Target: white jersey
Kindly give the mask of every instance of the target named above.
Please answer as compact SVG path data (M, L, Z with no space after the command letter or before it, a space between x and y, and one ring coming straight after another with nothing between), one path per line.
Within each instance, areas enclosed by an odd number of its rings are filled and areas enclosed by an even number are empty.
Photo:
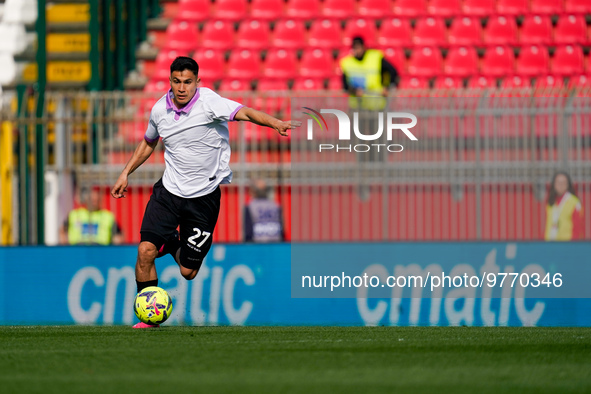
M158 101L152 109L149 123L144 139L151 143L162 137L165 148L165 169L163 177L163 185L172 194L185 198L199 197L213 192L219 184L231 182L232 172L229 166L231 151L229 143L229 134L227 122L234 120L234 116L243 105L220 96L208 88L198 88L193 98L182 109L177 109L172 99L171 90Z

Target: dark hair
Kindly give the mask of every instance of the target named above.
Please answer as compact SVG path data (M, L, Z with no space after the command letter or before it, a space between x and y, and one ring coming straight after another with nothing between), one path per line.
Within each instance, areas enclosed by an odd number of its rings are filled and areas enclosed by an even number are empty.
M363 37L360 36L356 36L352 38L352 46L359 45L360 45L364 46L365 44Z
M563 175L567 178L568 187L567 189L572 195L576 196L572 180L570 176L567 172L563 171L557 171L553 176L552 181L549 187L549 195L547 204L550 206L554 205L558 196L557 195L554 185L556 180L558 176Z
M192 71L197 78L198 75L199 67L196 61L190 57L178 56L172 63L170 67L170 71L171 75L175 70L181 72L185 70Z

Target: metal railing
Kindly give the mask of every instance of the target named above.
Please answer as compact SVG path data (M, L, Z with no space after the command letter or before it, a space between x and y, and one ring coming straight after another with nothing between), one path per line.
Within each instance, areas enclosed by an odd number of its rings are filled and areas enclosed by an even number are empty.
M280 138L274 131L243 122L231 122L230 127L234 183L224 188L224 206L216 232L216 240L229 242L242 240L242 210L247 201L250 181L256 178L265 178L273 191L273 196L283 207L288 238L296 241L405 240L479 240L540 239L543 232L546 190L552 175L558 169L569 170L584 208L591 207L591 94L580 90L533 91L529 90L401 91L391 98L389 108L413 112L419 120L414 131L420 141L404 144L404 152L382 156L380 160L363 160L357 155L318 154L315 142L306 140L304 126L289 138ZM27 107L34 108L35 97L25 95L24 113L16 114L4 105L3 120L11 121L18 132L20 173L18 209L20 237L34 243L35 187L27 157L34 160L27 146L34 143L34 135L26 130L40 123L44 127L46 139L46 174L52 174L48 209L55 214L45 231L49 244L56 240L52 235L74 203L73 178L78 186L99 186L105 195L104 206L114 212L123 227L128 242L139 240L139 225L152 186L164 170L163 148L161 143L150 159L130 177L129 199L116 201L107 197L107 193L144 133L152 104L162 95L124 92L46 92L44 117L37 119ZM299 104L343 99L341 92L318 92L313 99L291 92L220 92L225 96L283 119L302 118ZM591 217L585 210L583 238L591 239Z

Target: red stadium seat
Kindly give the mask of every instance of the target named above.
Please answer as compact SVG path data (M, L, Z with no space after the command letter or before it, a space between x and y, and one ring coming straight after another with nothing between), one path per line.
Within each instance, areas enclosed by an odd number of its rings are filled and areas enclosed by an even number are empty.
M300 64L300 74L302 77L313 78L327 78L335 75L335 66L331 55L326 51L319 49L311 49L304 51Z
M214 80L208 79L201 77L200 76L200 80L199 87L204 87L212 89L214 89L214 88L216 81Z
M258 80L256 90L263 94L258 94L251 105L253 107L268 113L274 114L285 110L286 106L289 108L288 100L283 94L279 96L275 95L270 96L265 93L272 92L284 92L289 90L288 81L285 79L278 79L274 78L270 79L263 78ZM265 135L272 138L275 137L265 129ZM260 130L262 128L256 128ZM245 129L246 132L249 129Z
M518 74L531 76L547 74L549 67L549 57L547 47L538 45L530 45L532 46L522 47L516 63L516 71Z
M570 13L575 13L586 14L591 13L591 3L587 0L565 0L565 12Z
M587 27L584 16L569 15L567 16L561 16L558 20L557 24L554 30L554 43L573 44L578 43L582 44L588 42L587 37Z
M199 77L208 81L213 81L221 79L225 76L225 66L224 55L222 51L211 49L198 49L193 56L198 63L199 67Z
M283 10L284 2L281 0L252 0L251 5L251 18L255 19L264 20L273 20L281 18L283 14Z
M463 17L461 18L454 18L448 32L448 42L452 45L474 45L482 43L482 31L479 19L473 18Z
M481 66L481 73L486 76L505 76L513 73L515 60L513 51L509 47L497 46L497 47L486 49Z
M559 89L564 87L564 82L562 78L550 75L548 76L537 78L533 88L540 89Z
M442 63L442 57L440 51L436 48L424 47L426 48L416 49L413 51L407 66L408 72L411 76L424 77L430 77L438 75L441 73Z
M531 81L529 77L519 76L515 76L511 77L508 77L503 79L501 83L501 88L529 88L531 85Z
M276 49L268 51L265 59L263 75L268 78L288 79L296 77L297 72L297 59L295 51L290 51L283 49Z
M402 78L399 84L399 89L428 89L429 87L429 83L427 79L423 78L412 77L410 78Z
M211 2L208 0L178 0L178 8L174 16L185 21L194 22L200 22L205 20L209 17L210 13L210 8ZM183 10L180 13L179 10Z
M247 12L248 0L216 0L214 12L215 18L232 21L239 21L244 19L248 16Z
M163 18L168 19L173 19L178 15L179 3L177 2L168 2L164 4L162 4L162 12L161 14Z
M434 88L441 89L459 89L463 88L463 81L461 78L453 77L438 77L437 79L436 77L434 84Z
M328 79L328 89L330 90L334 90L338 91L343 90L343 84L342 77L333 77Z
M352 48L350 47L342 47L338 52L336 59L338 63L341 59L347 56L352 54Z
M415 17L427 15L427 0L396 0L394 4L394 16L411 17Z
M341 46L342 42L342 32L339 23L335 21L327 19L319 20L313 22L310 28L308 39L308 46L315 48L337 48Z
M488 19L487 25L484 31L484 43L491 45L512 45L518 42L518 32L517 25L513 17L497 16L493 16Z
M570 45L556 47L552 61L551 72L558 75L575 75L583 73L584 65L584 57L582 48L578 46Z
M272 78L270 79L259 79L257 86L257 90L262 92L269 91L279 91L288 90L287 80L283 79L278 79Z
M350 47L352 42L352 38L357 36L361 36L364 40L366 47L371 47L375 46L376 42L376 32L377 32L375 24L372 20L360 19L350 19L346 24L344 33L343 38L343 45Z
M412 31L409 19L393 18L382 21L378 36L378 44L383 47L393 46L397 46L401 47L405 46L409 46L412 41Z
M152 79L144 86L143 91L147 93L159 92L164 93L169 90L170 86L169 80L164 80Z
M173 21L168 27L166 31L166 40L165 49L168 49L182 51L187 51L193 48L197 45L199 38L199 32L196 24L183 21Z
M492 77L478 76L480 77L473 77L469 79L468 84L468 88L495 88L496 86L496 79Z
M222 80L219 89L221 91L246 91L251 90L251 86L249 81L244 79L228 79L226 78Z
M562 0L531 0L530 7L530 12L537 14L558 14L563 11L563 7Z
M260 60L258 52L245 49L243 50L237 50L232 52L228 61L228 67L227 74L230 78L241 79L256 79L260 74Z
M292 90L296 91L317 90L324 90L324 83L322 79L308 78L299 78L294 81L294 86L293 84Z
M290 18L297 19L304 19L311 20L317 18L320 14L320 0L289 0L287 4L286 12L286 16Z
M529 0L497 0L497 13L503 15L523 15L528 14L529 10Z
M487 16L495 14L496 10L496 5L495 0L464 0L463 5L463 13L466 15L483 16Z
M272 42L272 45L276 47L288 49L303 48L306 44L306 31L303 21L287 19L289 20L279 20L275 26Z
M150 77L152 78L150 79L168 80L170 76L170 66L176 57L181 56L187 56L189 51L183 51L171 50L169 51L162 51L157 55L154 68L154 73Z
M359 2L358 11L359 15L365 17L382 19L392 15L392 9L390 0L360 0Z
M585 75L580 75L575 77L571 77L569 80L568 87L571 88L588 88L586 89L591 88L591 76Z
M428 17L430 18L418 19L415 25L413 39L414 44L419 46L432 45L441 45L446 43L446 30L444 20Z
M384 54L384 58L394 66L400 75L404 75L406 72L406 60L404 50L400 48L395 48L390 47L382 49Z
M355 0L324 0L322 10L322 14L324 18L328 18L343 19L353 17L355 14L355 7L356 5Z
M444 68L444 74L452 76L465 77L477 74L478 66L478 56L475 49L472 47L460 47L450 49L447 55Z
M462 13L461 8L461 0L431 0L429 3L428 10L431 15L438 16L452 16L457 15Z
M222 21L209 21L204 24L202 35L202 46L206 48L219 49L228 49L234 47L234 31L231 23Z
M236 46L240 48L253 49L262 49L269 46L270 38L270 28L268 23L255 20L252 20L247 22L242 22L239 27L236 37Z
M520 42L526 44L549 44L552 40L552 24L550 18L544 16L534 15L524 17L520 32Z

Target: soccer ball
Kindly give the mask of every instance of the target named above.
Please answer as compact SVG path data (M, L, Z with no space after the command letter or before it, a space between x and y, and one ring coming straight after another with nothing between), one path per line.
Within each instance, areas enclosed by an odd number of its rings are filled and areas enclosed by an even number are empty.
M152 286L143 289L141 292L136 295L134 302L134 311L139 320L147 324L160 324L165 322L171 315L173 308L172 300L168 293L162 288Z

